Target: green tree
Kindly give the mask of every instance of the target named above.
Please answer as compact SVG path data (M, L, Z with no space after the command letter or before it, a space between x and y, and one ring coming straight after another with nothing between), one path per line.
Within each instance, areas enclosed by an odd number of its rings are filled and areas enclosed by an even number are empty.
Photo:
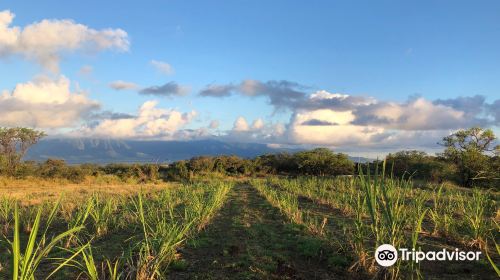
M180 179L185 180L190 178L190 175L188 167L186 161L182 160L183 161L180 161L173 163L171 168L172 172L172 177L175 179Z
M44 163L40 165L39 172L40 176L44 177L45 178L63 178L67 176L67 172L68 168L65 161L61 159L56 159L48 158Z
M282 153L261 155L254 160L255 162L256 170L263 173L276 174L295 174L299 173L297 163L294 155L289 153L284 152Z
M485 129L478 127L474 127L464 130L460 130L444 138L442 143L446 148L442 156L450 162L456 165L457 169L457 174L460 184L465 187L471 187L476 180L486 180L495 178L498 174L498 170L494 170L490 164L492 160L491 155L499 150L499 146L494 145L496 137L491 129Z
M12 128L0 127L0 156L1 168L3 165L4 172L8 175L14 175L22 159L25 155L28 149L46 135L43 131L39 131L29 128L24 128L20 127Z
M405 176L407 177L411 175L414 178L437 181L444 179L441 178L442 172L445 168L445 163L435 156L431 156L422 151L412 150L410 151L399 151L395 153L391 153L387 155L386 160L394 176L399 177Z
M212 157L204 156L199 156L190 159L188 164L190 169L191 170L196 173L203 172L209 172L213 171L215 162L213 158Z
M321 176L328 175L341 175L352 174L354 169L354 163L344 154L336 154L326 148L318 148L308 151L299 152L294 155L300 173L311 175L317 175Z

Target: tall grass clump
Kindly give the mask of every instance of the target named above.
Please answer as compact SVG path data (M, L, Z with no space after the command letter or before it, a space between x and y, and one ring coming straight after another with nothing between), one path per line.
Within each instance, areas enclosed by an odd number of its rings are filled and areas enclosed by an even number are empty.
M13 218L13 215L12 215L15 203L15 201L9 198L5 197L0 197L0 234L5 235L7 234L8 230Z
M44 261L48 259L48 256L55 247L59 245L62 240L68 236L81 230L83 226L72 228L57 235L49 238L47 235L50 226L53 221L60 202L59 200L54 206L48 217L44 228L41 227L41 221L42 207L38 208L33 224L23 251L21 249L21 239L19 211L16 203L14 207L14 222L13 239L9 241L11 249L11 278L18 280L35 280L35 274L40 264ZM62 264L54 269L53 273L61 268Z
M64 267L70 267L76 269L78 273L75 279L101 280L100 279L116 280L123 279L123 272L118 271L120 262L118 258L114 263L107 259L99 265L97 263L93 255L91 242L87 243L74 249L65 249L65 251L71 254L71 258L54 258L60 261L58 268L51 273L47 278L47 279L53 276L60 269Z
M107 234L113 224L115 213L117 209L117 204L114 199L110 198L106 199L102 199L99 195L94 194L91 198L92 205L89 209L89 212L95 232L96 236L99 237Z
M444 184L441 184L439 187L434 189L432 193L432 207L429 212L432 221L434 225L433 235L441 235L447 237L452 237L456 230L456 223L453 216L456 211L456 208L450 196L445 194L444 190Z
M223 204L228 192L232 187L232 183L205 184L199 184L185 185L180 195L183 199L183 209L182 213L176 213L174 208L178 203L166 203L162 205L156 203L171 198L170 194L163 194L157 200L151 199L145 200L141 192L134 201L136 213L140 222L142 233L141 237L134 247L135 253L130 257L128 262L135 279L165 279L169 265L175 258L176 250L186 238L204 228L216 212Z
M424 220L426 217L429 210L425 205L426 197L424 193L420 192L421 193L413 193L413 202L408 209L409 215L409 221L411 228L411 241L410 248L417 250L419 234L423 231L422 225ZM412 279L424 279L420 268L420 263L416 263L413 259L410 263L409 267Z
M347 177L322 178L307 176L309 177L303 177L282 179L277 177L269 177L266 184L297 195L306 197L319 204L324 204L334 208L340 209L343 213L352 214L352 203L355 199L356 194L359 190L354 186L355 180Z
M74 210L74 214L72 213L70 217L66 219L66 222L68 230L72 228L85 226L85 224L89 216L90 216L91 210L93 206L93 200L91 197L87 202L87 203L81 206L77 207L75 211ZM73 243L75 241L77 236L75 235L78 233L73 233L69 235L65 244L65 248L69 248L72 245L77 245Z
M486 256L491 266L497 274L500 279L500 266L492 259L488 250L487 243L485 247L486 248L485 251ZM498 245L494 240L494 243L497 255L500 256L500 245Z
M187 218L187 220L193 220L196 222L198 231L204 228L208 223L216 212L223 204L225 200L227 194L233 186L233 183L220 182L222 183L211 184L197 183L198 184L204 184L207 191L203 194L195 193L191 196L191 198L185 210L186 217L191 216L191 218Z
M385 173L386 165L385 160L382 165L382 172L379 176L378 164L376 167L375 174L372 178L369 172L366 177L360 168L359 181L364 198L364 204L370 220L369 226L371 237L374 240L373 249L368 255L372 255L377 247L383 244L390 244L396 248L401 247L404 243L405 239L406 211L406 194L411 188L411 181L403 179L399 180L391 178L386 178ZM397 263L388 269L391 278L396 279L399 275L401 262L399 259ZM374 257L370 267L374 267Z
M422 243L421 238L430 234L434 237L463 242L466 247L473 246L478 247L483 251L487 250L486 240L498 241L498 227L496 232L493 227L500 216L494 193L479 189L467 190L458 189L446 182L436 185L431 183L419 184L414 183L411 177L395 178L391 175L386 174L386 162L371 167L367 166L366 175L360 168L358 176L345 176L320 178L308 176L289 178L273 176L263 180L255 179L251 182L270 202L294 221L307 225L310 231L319 235L327 234L329 229L325 230L324 223L308 211L309 203L305 203L302 210L294 204L299 196L308 198L315 204L327 205L331 209L340 210L345 216L340 219L347 221L341 224L347 234L345 242L351 246L353 254L356 260L352 265L350 270L362 269L375 277L396 279L404 276L413 279L423 279L425 269L415 262L398 262L390 268L384 268L377 265L374 256L375 249L382 244L390 244L397 248L405 247L419 250ZM288 199L291 194L295 199Z
M471 197L465 200L464 207L464 213L466 224L468 227L469 233L472 239L470 245L476 245L482 248L484 247L487 237L492 229L491 224L488 218L489 213L492 208L492 204L489 198L487 193L479 190L480 189L473 189Z
M293 222L299 224L303 224L303 214L299 207L297 196L291 193L281 191L275 188L268 187L265 181L253 179L251 183L271 204L279 209L284 214Z
M369 233L369 228L365 224L365 205L364 207L365 200L361 193L358 193L355 199L351 200L353 210L355 214L353 222L353 227L350 240L351 245L358 260L351 266L351 270L352 269L358 266L364 267L368 267L368 263L369 256L368 251L366 247L365 241Z
M166 269L175 256L175 247L181 243L185 235L189 230L193 223L183 224L172 221L159 209L155 210L148 207L148 211L155 211L155 216L151 215L146 219L144 202L142 194L139 194L137 201L137 212L142 226L143 238L137 245L138 251L137 262L132 266L135 266L135 279L161 279L165 274Z

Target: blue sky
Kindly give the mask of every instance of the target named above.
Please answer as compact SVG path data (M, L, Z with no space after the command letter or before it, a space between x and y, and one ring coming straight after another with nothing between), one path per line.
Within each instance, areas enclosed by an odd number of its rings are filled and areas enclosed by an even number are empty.
M18 120L19 124L49 129L54 134L106 136L124 138L192 139L198 137L219 137L223 140L257 142L279 145L319 145L341 150L381 151L393 148L417 148L432 150L437 139L456 129L478 124L498 129L498 111L496 107L500 89L500 2L494 1L162 1L1 1L0 9L16 15L8 24L9 31L15 26L22 29L46 19L56 22L67 18L97 32L120 29L126 32L127 49L118 43L111 46L87 49L89 44L95 44L95 38L72 50L67 40L55 50L37 52L37 41L28 49L21 40L2 51L2 31L0 27L0 89L13 96L20 84L35 83L36 77L43 76L45 83L66 78L71 85L71 94L84 91L88 100L99 102L99 108L92 107L71 116L71 121L58 125L36 120L29 122ZM195 111L196 115L183 117L184 121L146 132L147 121L112 134L113 128L127 124L119 121L99 128L106 118L89 119L89 115L109 111L137 116L139 107L149 100L156 100L165 113L147 117L152 121L171 118L172 110L184 114ZM325 105L313 108L295 104L283 106L272 102L273 94L287 95L287 90L295 90L305 93L304 104L317 91L365 98L365 102L330 108ZM140 90L173 82L186 88L186 94L139 94ZM228 97L203 97L198 94L209 85L233 85ZM256 81L264 85L269 81L289 81L297 86L279 84L280 91L273 91L276 85L253 87L245 92L242 83L249 80ZM137 84L133 90L115 90L108 85L117 80ZM60 58L56 72L39 61L47 56ZM169 74L162 73L151 64L152 59L166 63L174 70ZM322 99L346 103L348 98L324 94ZM2 119L0 114L0 125L16 125L14 115ZM454 120L429 125L436 117ZM241 116L249 127L235 125ZM218 128L208 128L210 121L219 121ZM264 124L252 127L252 122L260 118ZM482 96L482 102L473 102L473 96ZM309 120L317 125L308 127L304 124ZM431 140L422 145L419 137ZM396 117L383 115L392 111ZM325 134L316 139L310 135ZM478 108L467 111L472 104Z

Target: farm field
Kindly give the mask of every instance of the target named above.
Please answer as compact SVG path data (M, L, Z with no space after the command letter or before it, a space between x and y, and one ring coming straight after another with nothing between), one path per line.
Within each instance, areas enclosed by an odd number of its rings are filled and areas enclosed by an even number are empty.
M500 69L500 1L376 1L329 1L94 1L6 1L0 3L0 280L328 280L332 279L377 280L479 280L500 279Z
M444 184L438 185L427 184L416 186L409 180L365 176L329 178L319 177L303 177L291 178L270 176L245 180L214 180L129 186L120 191L117 185L86 187L84 192L74 184L67 188L71 191L60 198L52 193L33 201L28 186L24 189L28 203L8 186L2 186L0 204L1 247L0 258L0 279L34 279L179 279L467 279L498 279L492 264L500 260L494 244L500 243L498 193L485 190L464 190ZM373 256L377 246L385 243L392 244L396 247L417 248L424 250L458 249L466 251L482 251L480 261L413 262L400 260L387 269L377 265ZM12 270L12 264L17 262L18 270Z

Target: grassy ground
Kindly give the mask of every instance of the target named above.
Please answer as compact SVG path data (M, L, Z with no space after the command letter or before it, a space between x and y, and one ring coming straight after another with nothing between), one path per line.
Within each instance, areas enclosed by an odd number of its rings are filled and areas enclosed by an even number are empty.
M158 191L167 188L175 187L178 184L161 182L155 183L140 184L132 182L128 183L110 182L112 183L95 181L95 180L77 184L64 180L47 180L38 178L20 179L15 179L0 177L0 197L6 197L20 201L22 205L33 205L41 203L45 201L57 200L62 195L65 200L77 203L85 199L94 193L98 193L104 197L117 196L128 196L136 194L141 190L146 193Z
M452 188L448 189L436 198L439 188L415 189L411 186L405 199L399 201L402 210L398 214L405 218L398 218L404 226L400 227L400 248L411 248L412 234L418 233L418 241L415 247L420 247L424 251L439 251L445 248L450 252L456 248L466 251L482 251L483 255L478 262L440 261L421 261L420 269L410 268L408 262L402 263L397 278L418 278L417 272L425 279L497 279L495 272L486 258L485 254L486 250L490 252L494 262L500 263L500 258L496 253L494 241L498 242L500 235L498 231L498 193L484 190L478 191L464 190ZM292 214L302 223L316 228L321 218L328 220L321 228L323 234L334 240L341 250L348 248L355 248L351 252L359 262L351 268L357 270L368 270L371 276L382 277L385 271L373 263L373 248L375 248L375 235L370 233L371 222L368 213L356 209L356 197L363 198L363 191L357 191L353 185L344 184L340 181L316 178L311 181L288 179L267 181L274 183L262 185L262 181L253 181L254 185L259 186L271 194L278 193L270 197L277 197L285 211ZM418 213L424 213L422 227L415 231L412 220L417 206L421 209ZM429 214L431 210L439 213L439 227L436 226L436 218ZM476 223L481 230L479 235L474 234L472 223ZM376 200L378 204L387 199L380 195ZM355 249L360 243L364 246L360 252ZM359 200L361 205L366 205L366 200ZM388 203L391 207L397 203ZM477 201L482 196L485 200ZM360 236L362 241L355 241ZM356 213L362 214L359 219ZM285 199L292 196L293 200ZM295 198L296 206L292 205ZM383 213L382 209L376 213ZM379 242L379 244L393 242ZM489 244L483 241L489 240Z
M364 234L362 241L354 244L356 217L356 205L351 203L364 196L348 184L342 186L341 181L314 181L306 188L306 181L283 180L279 181L254 180L233 182L213 208L207 207L215 197L210 195L224 182L216 180L187 184L160 183L152 184L125 184L88 182L84 184L38 180L9 181L0 179L0 198L7 197L21 201L21 242L24 249L33 219L33 205L49 200L54 201L64 192L67 199L62 204L49 235L66 230L67 222L75 219L77 211L85 208L85 201L92 198L92 194L98 193L101 200L94 207L79 238L91 245L100 276L95 279L146 279L137 277L143 264L150 268L150 261L158 257L159 249L166 248L167 257L160 266L168 279L391 279L391 275L373 263L373 235L367 232L370 222L366 212L361 212ZM474 243L467 220L463 216L469 207L460 211L454 205L470 205L471 193L461 197L452 190L441 198L443 206L435 211L452 211L445 225L452 225L449 233L435 233L436 223L427 215L418 234L418 245L423 251L458 248L475 251L480 249L480 243ZM419 271L425 279L497 279L494 271L484 257L478 262L423 262ZM491 203L486 213L477 216L484 220L485 236L498 240L499 233L491 230L497 222L498 195L490 195ZM414 197L424 197L421 207L434 209L432 190L419 190L401 203L407 208L402 212L412 210ZM190 228L171 245L163 248L161 242L179 227L188 224ZM8 278L10 252L0 249L0 279ZM120 271L124 272L120 278L112 278L101 269L107 260L118 263ZM143 190L146 228L142 226L137 206L137 192ZM106 229L100 235L97 228L104 220L96 221L93 216L105 210L106 202L111 202L112 209L109 213L103 212ZM75 279L82 273L72 268L65 268L53 279ZM393 279L418 279L406 263ZM48 274L53 264L49 258L42 263L35 279ZM360 256L356 251L355 244L364 244L368 264L360 265ZM5 240L12 240L13 221L10 217L2 229L6 233ZM406 247L412 230L404 227L400 232ZM142 257L138 245L156 248ZM61 251L55 250L51 257L62 255ZM8 246L7 242L0 241L0 246ZM50 209L44 209L44 218ZM500 260L495 252L494 261ZM159 276L147 279L164 279ZM75 208L66 208L69 203ZM490 253L494 249L490 243Z
M41 262L29 269L34 272L35 277L18 279L44 279L64 260L70 261L70 256L81 248L87 248L85 257L82 252L50 279L163 279L163 272L174 257L175 248L190 237L195 235L209 223L212 216L224 202L225 193L230 190L232 183L219 182L214 183L159 184L145 191L146 185L135 185L135 191L123 192L110 188L106 194L95 193L95 188L90 189L92 195L76 198L80 193L68 193L68 197L73 200L56 203L57 199L50 199L39 205L33 205L33 201L19 207L19 211L14 211L14 202L9 198L2 198L0 206L0 279L8 279L13 272L12 261L16 255L22 265L26 256L34 256L40 253ZM80 225L84 226L70 239L64 236L48 254L39 252L58 235ZM117 265L118 277L111 278L106 266L107 262ZM20 253L15 253L16 234L20 239ZM56 209L54 219L49 223L50 209ZM35 222L38 210L41 215L40 227ZM16 231L15 221L20 221ZM38 249L28 250L31 245ZM91 271L99 275L90 276ZM30 243L33 234L34 244ZM20 265L22 271L27 269ZM86 214L85 220L80 218ZM138 194L140 189L144 190Z
M455 261L437 262L425 261L421 263L422 274L427 276L423 279L497 279L489 264L484 257L478 262L463 262ZM302 211L306 211L312 215L329 218L325 229L342 239L342 235L343 228L349 227L353 223L352 219L341 213L341 211L325 204L318 203L304 196L299 196L299 207ZM475 251L478 248L467 248L462 244L451 239L447 239L442 237L438 237L427 234L422 234L420 243L424 251L438 251L444 248L452 252L455 248L468 249ZM495 250L491 247L491 251ZM349 241L345 240L346 244Z
M229 197L227 204L204 232L180 249L178 259L171 268L170 279L337 279L348 278L344 268L349 262L345 257L338 255L328 255L330 251L324 242L309 235L304 228L298 225L289 223L279 210L270 205L252 186L241 184L235 187Z

